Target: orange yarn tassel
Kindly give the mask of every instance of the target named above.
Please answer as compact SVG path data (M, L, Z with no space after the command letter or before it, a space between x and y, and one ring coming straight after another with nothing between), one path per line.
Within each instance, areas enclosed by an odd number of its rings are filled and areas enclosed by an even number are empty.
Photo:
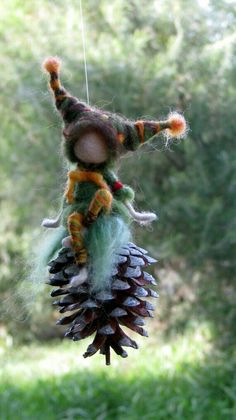
M176 137L178 138L184 136L187 130L187 125L184 116L176 112L174 112L170 114L168 119L169 127L167 130L168 134L172 137Z

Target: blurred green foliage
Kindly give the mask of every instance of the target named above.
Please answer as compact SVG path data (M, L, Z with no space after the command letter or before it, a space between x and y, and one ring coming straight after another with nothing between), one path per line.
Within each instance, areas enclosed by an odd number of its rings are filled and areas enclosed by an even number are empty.
M212 356L212 350L207 342L206 327L201 327L194 333L178 339L171 343L163 343L152 338L146 347L142 339L140 351L130 349L130 358L121 361L114 355L110 368L104 367L102 357L82 360L77 355L86 347L84 343L74 343L68 342L39 346L33 345L13 350L9 349L4 355L0 364L3 372L0 387L0 397L2 418L8 420L15 418L19 419L73 420L85 419L92 420L135 420L139 418L146 420L184 420L234 420L236 413L236 384L232 373L235 369L235 364L222 354Z
M214 0L207 2L180 0L171 1L119 0L83 1L86 35L90 98L92 104L121 113L131 118L150 117L159 118L168 114L169 110L178 109L184 112L190 127L187 139L167 147L163 138L122 161L121 179L135 187L137 207L158 211L161 221L150 231L137 230L138 242L152 249L153 253L161 256L161 317L164 329L169 332L182 330L190 322L209 321L216 340L224 346L233 344L236 311L235 307L236 293L234 288L236 239L235 230L236 180L235 176L236 160L235 144L236 124L234 114L236 107L236 37L235 33L236 15L234 2ZM1 101L0 106L2 132L0 141L1 217L0 264L1 275L0 290L5 306L26 274L29 251L36 242L42 217L56 213L64 185L66 165L60 154L61 121L53 108L45 77L39 68L46 55L59 55L64 61L62 76L64 84L74 95L86 100L79 8L79 1L45 0L2 0L0 6L1 77L0 82ZM3 322L16 339L22 331L24 337L41 336L48 337L52 334L47 326L53 324L52 316L44 308L49 305L44 294L41 303L34 306L34 311L24 323L17 320L16 313L27 312L18 298L14 299L14 311L4 316Z

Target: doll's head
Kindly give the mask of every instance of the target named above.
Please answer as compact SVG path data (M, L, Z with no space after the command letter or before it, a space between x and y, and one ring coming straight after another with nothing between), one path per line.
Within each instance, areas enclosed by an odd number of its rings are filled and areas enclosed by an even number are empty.
M107 116L98 111L90 110L85 113L82 119L79 113L79 118L65 125L63 132L64 139L63 146L65 154L70 161L76 163L80 166L89 167L103 167L118 159L122 152L122 146L118 140L117 142L116 134L113 128L107 121Z
M78 160L87 164L95 164L97 165L105 163L109 157L109 152L103 135L97 131L90 131L86 132L77 139L74 145L73 151L75 156Z
M89 168L94 167L99 168L110 164L119 158L120 156L128 151L134 151L145 142L150 140L163 130L171 137L180 137L186 132L186 122L182 115L175 113L170 114L168 119L164 121L130 121L115 114L100 110L89 106L67 92L61 84L59 79L60 61L56 58L51 57L46 59L43 65L46 70L50 73L50 87L54 94L57 109L61 113L64 123L63 135L64 139L63 144L66 156L71 162L76 163L81 167Z

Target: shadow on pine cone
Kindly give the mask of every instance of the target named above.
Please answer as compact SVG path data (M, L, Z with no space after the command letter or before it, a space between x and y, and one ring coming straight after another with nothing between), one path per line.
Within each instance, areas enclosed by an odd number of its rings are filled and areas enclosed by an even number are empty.
M147 332L142 327L144 323L143 317L152 317L153 305L141 298L150 296L157 298L157 293L149 287L156 284L154 278L142 269L147 266L156 262L153 258L149 257L146 250L138 247L132 243L128 243L126 246L122 247L117 255L117 262L112 274L111 290L94 293L90 291L90 286L88 281L79 286L71 287L70 282L71 278L79 273L79 267L74 264L74 252L68 248L62 248L57 257L49 263L51 275L47 284L60 287L51 292L51 297L62 296L62 298L54 303L60 307L60 313L71 312L71 314L60 319L57 323L61 325L70 324L65 336L75 341L83 339L95 333L95 337L93 341L88 347L84 355L85 358L93 355L99 350L106 358L106 364L110 365L110 347L123 358L129 356L123 347L129 347L138 348L136 342L126 335L122 328L124 326L143 336L148 336Z

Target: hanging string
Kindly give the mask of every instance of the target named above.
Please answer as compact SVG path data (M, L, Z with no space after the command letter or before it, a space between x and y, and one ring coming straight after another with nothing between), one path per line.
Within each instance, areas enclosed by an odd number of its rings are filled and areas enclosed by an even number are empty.
M82 0L79 0L80 10L80 20L82 37L83 55L84 65L85 79L86 87L87 103L89 106L89 96L88 77L87 64L86 55L86 51L85 34L85 30L83 16Z

